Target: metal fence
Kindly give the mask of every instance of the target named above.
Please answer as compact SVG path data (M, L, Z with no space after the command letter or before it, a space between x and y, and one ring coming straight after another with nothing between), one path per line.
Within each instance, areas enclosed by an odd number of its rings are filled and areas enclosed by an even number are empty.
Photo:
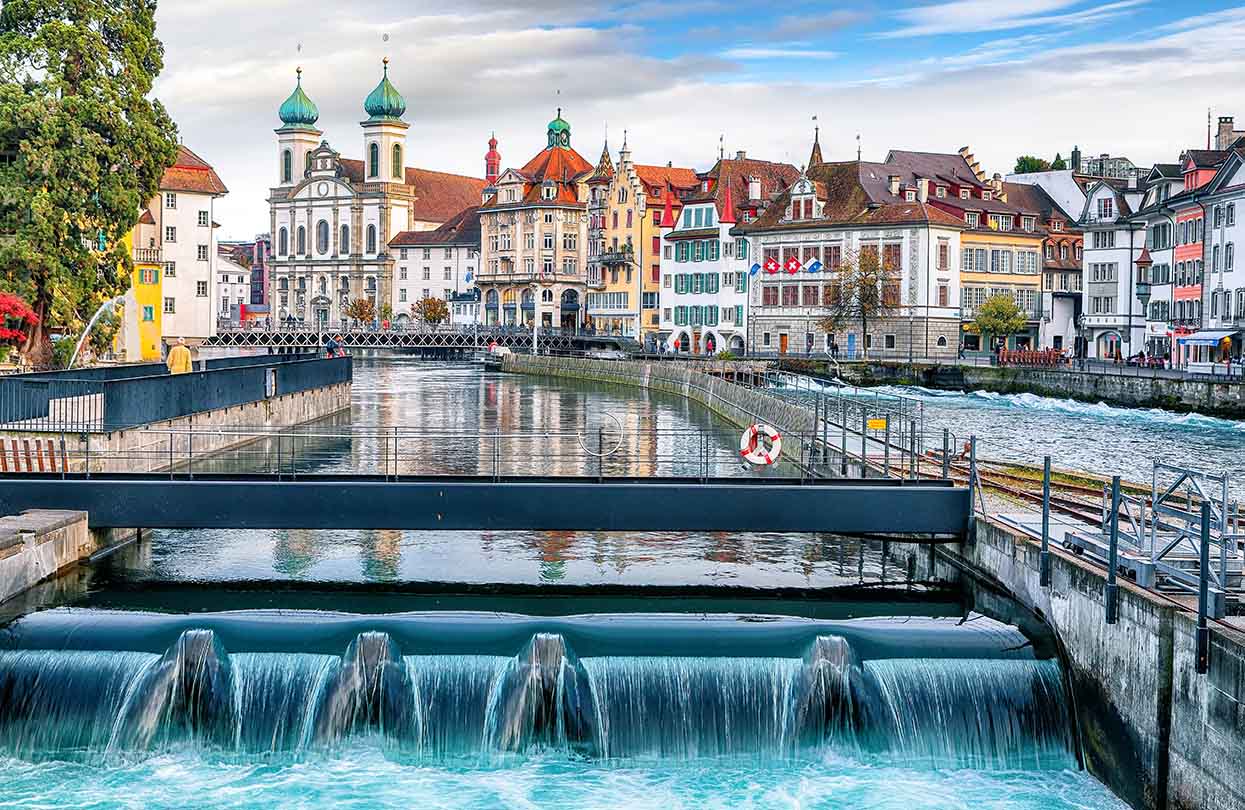
M8 431L55 432L94 432L119 430L350 381L352 377L351 358L318 359L311 355L265 355L240 358L222 358L206 361L207 370L171 376L163 366L149 364L88 369L40 375L22 375L0 379L0 429Z

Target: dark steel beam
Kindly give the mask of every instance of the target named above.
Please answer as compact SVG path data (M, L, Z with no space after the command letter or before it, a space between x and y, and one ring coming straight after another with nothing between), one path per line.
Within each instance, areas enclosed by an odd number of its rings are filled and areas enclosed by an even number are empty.
M401 478L329 476L194 476L145 475L79 476L29 475L0 479L0 514L13 514L29 509L67 509L87 511L93 528L369 529L802 532L909 534L959 539L967 528L971 504L968 489L910 482L820 482L813 484L771 479L718 479L705 483L682 479L607 480L601 483L580 479L535 479L496 481L486 478Z

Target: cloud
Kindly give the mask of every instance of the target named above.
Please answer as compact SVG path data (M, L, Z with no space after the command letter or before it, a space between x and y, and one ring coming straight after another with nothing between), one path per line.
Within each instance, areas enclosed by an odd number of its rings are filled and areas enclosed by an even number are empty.
M1028 27L1054 26L1064 28L1083 26L1107 21L1147 4L1150 0L1122 0L1079 10L1070 10L1074 6L1080 5L1084 0L1009 0L1006 4L991 0L953 0L949 2L907 8L895 12L894 17L902 22L901 27L877 33L881 38L898 38L997 31Z
M841 9L826 13L806 15L789 15L779 18L768 32L768 36L779 39L788 39L830 34L857 24L870 18L864 11Z
M833 59L839 56L837 52L813 49L805 47L779 47L742 47L730 49L721 53L724 58L742 60L795 59Z

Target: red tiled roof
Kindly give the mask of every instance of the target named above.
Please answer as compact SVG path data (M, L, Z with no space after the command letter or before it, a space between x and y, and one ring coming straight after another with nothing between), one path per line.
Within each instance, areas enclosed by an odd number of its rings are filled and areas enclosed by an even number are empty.
M220 195L228 193L228 189L212 167L200 157L183 145L179 145L174 165L165 171L160 184L160 191L166 191Z
M593 171L594 167L573 149L551 146L543 150L516 172L526 178L522 200L518 202L499 204L495 194L484 203L484 208L537 204L556 205L583 205L579 199L577 182ZM548 180L556 184L556 196L552 199L546 199L543 194L543 186Z
M699 179L695 171L689 168L668 166L656 166L638 164L634 166L637 175L648 188L650 194L654 188L660 191L668 186L672 188L687 190L694 189L699 183Z
M443 223L465 208L478 205L487 184L486 180L413 167L405 169L405 183L414 187L417 198L412 207L412 219L423 222ZM339 162L347 179L356 184L365 182L363 160L340 158Z
M156 224L154 217L149 209L144 208L137 223L151 226Z
M480 206L475 205L461 211L436 229L425 231L402 231L389 241L390 247L399 247L433 245L480 245L480 223L479 214Z
M701 177L712 180L712 187L705 199L713 198L720 218L723 213L727 186L733 187L731 196L736 208L735 215L738 220L743 218L738 216L743 209L764 208L770 199L786 190L798 179L800 172L794 165L746 158L742 159L721 159ZM750 201L748 192L749 180L754 177L761 181L760 198Z

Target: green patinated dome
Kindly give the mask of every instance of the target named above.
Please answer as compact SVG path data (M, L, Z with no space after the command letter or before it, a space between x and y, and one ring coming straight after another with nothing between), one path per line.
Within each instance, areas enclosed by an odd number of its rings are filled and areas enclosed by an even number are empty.
M384 75L381 81L366 99L363 107L372 121L400 119L406 109L406 104L403 97L388 79L387 72L388 59L384 59Z
M548 146L556 146L569 147L571 130L569 123L561 117L561 108L558 108L557 117L550 122L548 126Z
M298 80L296 88L280 107L279 116L283 123L288 126L312 126L318 121L318 109L301 88L301 67L297 71Z

